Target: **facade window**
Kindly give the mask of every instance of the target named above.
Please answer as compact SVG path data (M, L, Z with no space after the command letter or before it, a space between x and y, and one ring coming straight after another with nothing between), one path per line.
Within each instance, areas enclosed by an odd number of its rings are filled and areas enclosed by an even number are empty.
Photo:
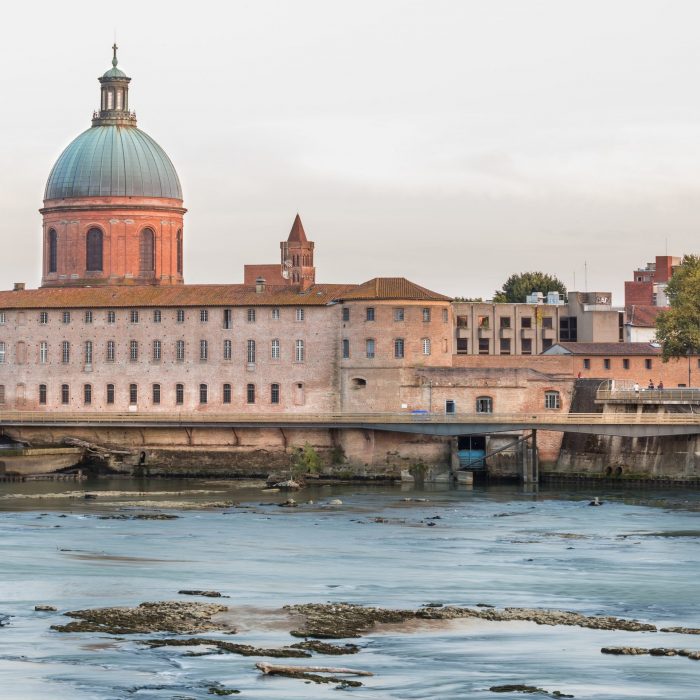
M296 309L296 321L304 321L305 316L304 313L304 308L300 308L302 307Z
M0 385L0 404L4 404L6 399L5 396L5 385Z
M457 354L468 354L468 342L469 342L467 338L457 338L456 344L457 348Z
M93 341L85 341L84 346L84 361L85 365L91 365L93 358Z
M208 400L208 388L207 384L199 384L199 404L207 404Z
M61 384L61 403L65 405L70 404L70 389L68 384Z
M89 324L93 323L93 314L92 310L86 310L84 313L84 323Z
M137 309L134 309L130 310L130 323L134 324L138 324L139 322L139 312Z
M431 339L429 338L423 338L421 342L422 350L423 355L430 355L431 353Z
M223 342L223 360L232 360L232 341L229 339L225 339Z
M531 329L532 327L532 318L530 317L522 317L520 321L521 327L523 329Z
M590 368L590 359L586 358L583 361L583 365L584 369L589 370Z
M141 231L139 244L139 271L141 276L151 276L155 270L155 249L154 232L149 227Z
M255 363L256 359L256 345L255 340L248 340L246 344L246 351L247 363L251 364Z
M375 339L371 338L367 338L365 342L366 348L366 357L369 359L374 359L375 355Z
M176 360L180 362L184 361L185 357L185 340L177 340L176 343Z
M271 342L271 359L276 360L280 359L280 339L273 339Z
M200 342L200 361L208 361L208 341L203 338Z
M223 329L232 329L232 309L223 309Z
M92 402L92 388L91 384L85 384L83 388L84 397L83 395L84 405L90 405Z
M185 319L185 313L184 309L177 309L176 316L177 323L184 323Z
M404 308L400 307L394 309L394 321L400 322L405 320L405 312Z
M231 384L225 383L223 386L223 391L222 395L224 404L231 404Z
M542 318L542 325L543 329L552 329L553 327L553 318L550 316L546 316Z
M255 384L247 384L246 395L246 399L248 404L255 404Z
M107 313L107 323L110 324L114 324L116 321L116 312L110 309Z
M101 230L96 228L92 228L87 232L86 243L86 271L103 271L103 234Z
M578 338L577 329L577 319L574 315L570 317L564 316L560 318L559 329L559 340L565 342L577 342Z
M350 308L348 307L343 307L342 312L342 321L345 322L349 322L350 320Z
M39 384L39 405L46 405L47 401L47 384Z
M41 311L39 314L39 324L43 325L47 325L49 321L49 315L47 311Z
M70 362L70 341L62 341L62 361L64 364Z
M208 322L209 318L208 309L200 309L200 323L204 323Z
M449 319L449 312L447 308L443 308L445 309L442 309L442 322L444 323L448 323Z
M499 321L501 330L502 329L510 329L511 327L511 319L510 317L502 316L504 317L500 317Z
M431 318L431 309L427 307L426 307L422 309L422 318L423 322L430 322Z
M479 338L478 349L480 355L486 355L490 354L490 338Z
M609 358L605 358L603 361L603 363L604 369L609 370L611 367L611 362Z
M554 341L550 338L544 338L542 341L542 350L546 350L552 347Z
M478 328L489 329L490 327L490 320L489 316L478 316L477 319L477 324Z
M115 404L115 384L107 384L106 391L106 404Z
M57 265L58 249L57 251L58 236L55 230L51 229L49 232L49 262L48 273L57 273Z
M152 403L155 405L159 405L161 402L161 388L160 384L154 383L152 386Z
M270 400L271 404L280 404L280 384L276 383L271 384L271 389Z
M138 402L138 388L137 384L129 384L129 401L130 405L136 405Z
M343 359L349 359L350 357L350 340L346 338L342 340L342 355Z
M523 338L521 341L521 351L523 355L532 355L532 339L528 338Z
M138 341L134 340L130 340L130 362L134 362L138 360Z
M374 307L367 307L366 310L366 321L375 321L375 311Z
M48 360L48 343L45 341L41 341L39 345L39 364L46 364Z
M71 316L70 311L64 311L62 314L62 320L63 324L70 324L71 318Z
M630 366L630 362L628 358L623 358L622 363L623 369L628 370L629 370Z
M560 395L558 391L545 391L545 409L560 409Z
M106 362L115 362L115 341L109 339L106 346Z
M511 338L500 338L500 355L511 355Z
M155 309L153 312L153 322L156 323L161 323L162 319L162 313L160 309Z
M178 230L176 238L176 258L177 270L178 274L182 274L183 270L183 246L182 231Z
M6 345L4 341L0 341L0 364L4 364L6 361Z
M179 383L176 386L175 397L175 401L177 405L184 405L184 385Z
M160 340L153 340L152 349L152 357L153 361L160 361L162 356L162 345Z
M271 311L271 316L272 320L279 320L280 318L280 309L278 308L273 308Z
M493 412L493 402L492 397L488 396L481 396L476 399L476 412L479 413L489 413L489 414Z
M652 369L652 360L647 358L646 360L645 358L645 369L650 370Z
M305 358L305 345L303 340L295 340L295 362L299 363L304 362Z
M0 311L0 325L5 325L6 323L6 312L2 311Z
M397 359L403 359L405 351L405 344L403 338L398 338L394 340L394 357Z
M254 308L250 308L248 309L247 310L247 322L252 323L256 322L256 311Z

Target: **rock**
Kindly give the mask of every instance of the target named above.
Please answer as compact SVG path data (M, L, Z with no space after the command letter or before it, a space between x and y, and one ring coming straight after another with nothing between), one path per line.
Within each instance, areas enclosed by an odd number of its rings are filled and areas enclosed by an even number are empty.
M140 642L152 648L171 646L204 646L215 647L219 653L231 653L246 656L260 656L278 658L308 658L312 655L297 645L291 647L273 648L260 648L250 645L233 643L226 641L207 638L170 638L166 639L146 640Z
M601 647L601 653L615 655L640 655L647 654L648 650L644 648L634 647Z
M336 506L343 505L343 504L342 500L338 499L333 499L328 502L329 505Z
M315 652L319 654L330 655L342 655L355 654L360 651L360 647L354 644L345 644L341 646L327 643L317 640L308 640L306 641L292 644L290 648L297 649L301 649Z
M298 506L297 502L293 499L289 499L284 502L277 505L280 507L296 507Z
M50 628L60 632L94 632L121 635L126 634L160 632L188 633L220 630L224 629L229 632L236 632L225 624L216 624L211 620L214 615L229 610L226 606L207 603L172 601L145 602L134 608L120 607L87 609L68 612L64 615L80 620L63 625L54 625Z
M684 649L664 648L617 647L602 647L600 653L618 655L639 655L666 656L683 656L695 660L700 660L700 651Z
M510 685L493 686L488 689L492 692L498 693L523 692L521 693L550 695L551 697L562 698L572 698L575 696L562 693L559 691L550 692L544 689L533 686L518 684L508 684Z
M685 634L700 635L700 628L676 627L670 627L668 628L662 628L658 631L666 633L678 633Z
M49 605L35 605L34 609L35 611L48 612L56 612L57 608L53 606Z
M209 694L220 696L227 696L231 695L240 694L240 690L232 689L228 689L222 688L218 686L210 686L208 690Z
M84 499L87 500L91 500L99 498L97 494L89 493L85 493L84 495Z
M6 626L8 625L10 620L10 615L0 614L0 627Z
M290 479L274 483L274 488L281 490L298 490L302 487L297 481Z
M199 596L210 597L214 597L218 598L220 597L224 597L220 592L211 590L186 589L184 590L179 590L177 594L186 595Z

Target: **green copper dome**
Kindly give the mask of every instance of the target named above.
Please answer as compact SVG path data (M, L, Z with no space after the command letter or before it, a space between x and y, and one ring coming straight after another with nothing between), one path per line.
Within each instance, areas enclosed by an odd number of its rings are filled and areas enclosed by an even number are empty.
M172 162L160 146L148 135L134 126L98 124L79 135L63 152L56 162L49 176L45 191L45 200L86 197L133 196L182 199L181 185Z

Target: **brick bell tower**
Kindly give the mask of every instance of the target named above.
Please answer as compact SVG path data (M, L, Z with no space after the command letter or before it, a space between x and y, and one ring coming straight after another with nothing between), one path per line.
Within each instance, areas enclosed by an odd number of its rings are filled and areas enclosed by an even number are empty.
M148 135L137 128L136 116L129 106L129 78L118 66L116 43L113 47L112 67L100 77L100 108L93 114L92 127L78 136L59 156L47 180L43 209L43 263L42 286L88 286L124 284L155 285L183 284L183 200L180 182L172 162L160 146Z
M298 285L304 290L315 284L314 249L314 243L307 239L299 214L297 214L287 240L281 243L282 275L293 285Z

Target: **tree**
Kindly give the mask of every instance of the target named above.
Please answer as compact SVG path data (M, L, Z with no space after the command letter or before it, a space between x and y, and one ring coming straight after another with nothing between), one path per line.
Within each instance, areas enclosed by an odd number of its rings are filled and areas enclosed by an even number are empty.
M700 255L684 255L681 266L676 269L667 286L666 291L671 309L660 313L657 319L657 339L662 345L664 362L671 358L700 353Z
M566 296L566 287L557 277L541 272L526 272L511 275L504 284L501 290L495 290L493 301L499 303L524 303L528 294L535 292L541 292L546 295L549 291L557 291Z

